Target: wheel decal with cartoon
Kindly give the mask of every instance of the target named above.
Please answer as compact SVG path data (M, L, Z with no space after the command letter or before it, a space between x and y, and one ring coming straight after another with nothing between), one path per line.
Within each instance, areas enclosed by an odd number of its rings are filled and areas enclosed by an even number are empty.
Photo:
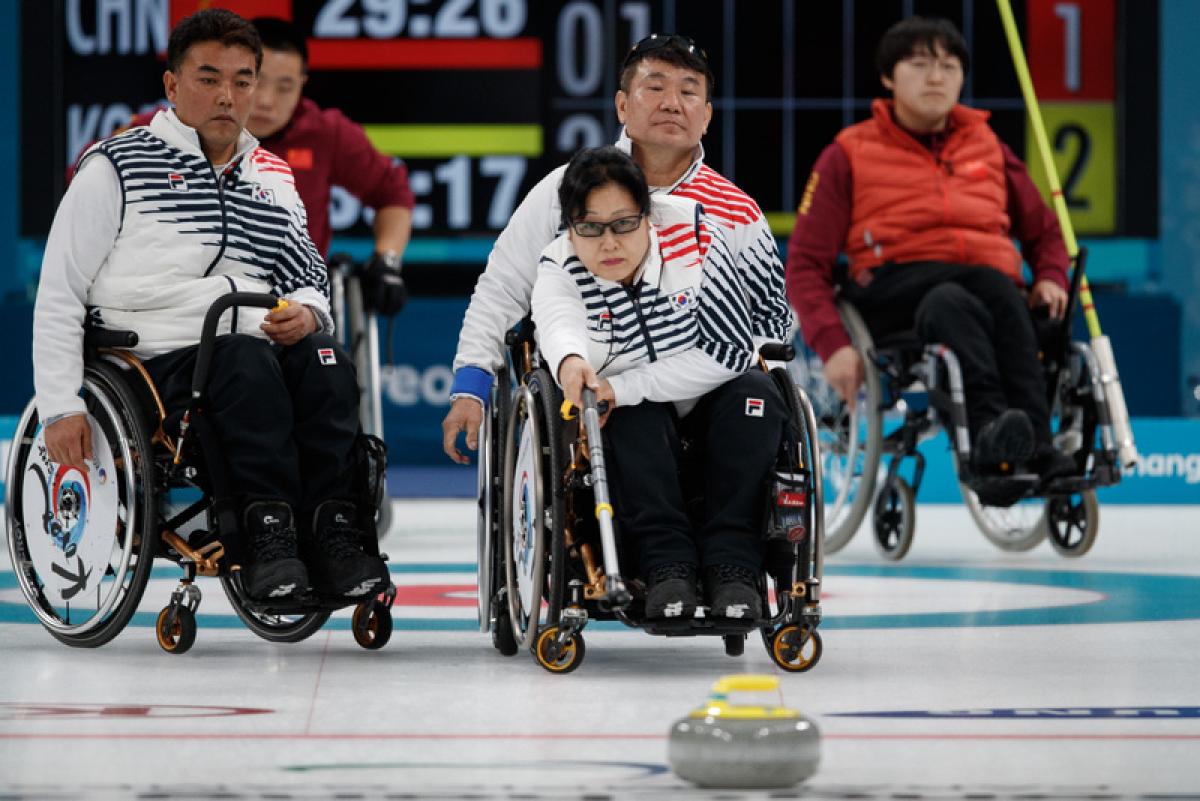
M26 520L33 524L26 531L29 553L37 574L51 594L64 602L82 598L87 590L98 588L117 543L116 537L119 502L114 459L106 438L90 417L94 457L86 472L53 462L49 457L44 440L44 426L39 426L26 460L22 499ZM36 521L41 521L41 531L35 529Z

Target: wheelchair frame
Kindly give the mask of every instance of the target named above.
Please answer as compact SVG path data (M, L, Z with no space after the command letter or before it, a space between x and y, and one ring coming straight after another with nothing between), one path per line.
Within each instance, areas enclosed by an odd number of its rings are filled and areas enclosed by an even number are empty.
M84 395L93 424L103 435L103 444L94 438L94 447L116 448L112 464L116 469L118 507L112 538L117 557L104 565L105 577L113 578L106 590L97 579L97 610L80 622L71 623L71 604L65 603L65 616L55 608L31 551L30 521L24 519L25 467L41 426L34 401L30 402L21 418L9 457L6 490L8 546L22 592L41 624L59 641L75 647L98 647L116 637L128 624L143 597L155 556L178 563L185 573L154 624L159 645L168 653L184 653L193 645L197 630L195 614L201 599L196 576L217 576L236 614L256 635L273 642L300 642L321 628L333 611L353 604L341 598L327 598L312 594L263 602L245 596L239 569L245 558L236 509L212 428L204 412L205 390L217 324L222 313L233 306L274 307L278 301L271 295L232 292L215 301L206 314L193 377L191 399L181 418L179 436L173 440L162 428L167 415L151 379L138 359L126 350L138 344L134 332L92 329L87 332L87 348L93 355L85 360ZM355 640L366 649L379 649L390 639L395 588L390 582L384 593L355 604L352 628ZM167 502L170 491L179 489L199 490L201 497L172 514ZM362 545L368 553L378 553L373 514L363 513L360 522L371 534ZM387 459L382 445L365 436L363 446L372 449L363 459ZM208 526L184 537L179 531L204 514ZM377 480L367 486L376 499L381 488ZM97 468L98 482L107 483L104 468ZM80 579L85 565L79 560Z
M1052 411L1057 413L1056 445L1075 457L1077 473L1043 482L1037 475L1011 472L998 476L980 476L973 471L962 377L954 352L939 344L924 345L903 334L874 343L863 319L850 303L838 300L839 314L865 366L865 395L847 415L839 400L828 405L842 409L843 417L824 417L823 433L836 441L822 453L827 458L845 458L852 467L826 471L840 481L827 548L832 552L846 546L871 506L876 549L887 559L898 560L910 550L915 531L915 498L924 474L924 457L916 447L944 427L950 440L960 490L972 518L985 537L1004 551L1030 550L1048 537L1056 551L1069 558L1085 555L1098 535L1099 506L1094 489L1119 482L1120 464L1103 382L1095 356L1086 343L1070 341L1070 314L1052 330L1052 345L1041 353ZM1082 250L1074 271L1067 309L1072 308L1087 258ZM884 436L882 413L895 410L903 414L902 424ZM1036 521L1029 522L1029 500L1045 499ZM911 482L901 476L901 466L909 458L914 462ZM876 488L882 456L890 457L882 482ZM855 496L848 506L844 502L854 480L858 482Z
M338 339L350 355L355 365L360 385L360 425L365 433L384 440L382 385L377 314L365 306L358 265L346 254L332 254L328 260L331 308L337 327ZM379 505L376 520L376 527L380 539L388 533L392 520L392 508L384 483L384 503Z
M758 629L773 660L786 671L801 672L815 667L823 651L820 633L824 524L820 461L814 451L816 422L807 398L781 367L771 371L791 408L789 433L780 449L788 459L787 469L805 480L804 534L785 546L791 551L787 575L778 576L771 595L764 577L759 587L766 612L761 619L741 621L702 617L674 621L643 618L640 582L622 579L618 555L604 529L612 511L607 499L602 448L593 447L598 435L598 413L594 405L565 420L561 411L561 393L532 347L532 325L527 320L508 337L510 364L520 365L521 382L512 388L509 367L500 370L482 429L479 468L479 631L492 633L493 645L506 657L528 648L539 665L553 673L572 672L586 655L582 631L590 620L614 620L659 636L721 636L729 656L742 655L747 634ZM518 482L515 474L523 447L538 467L532 481Z

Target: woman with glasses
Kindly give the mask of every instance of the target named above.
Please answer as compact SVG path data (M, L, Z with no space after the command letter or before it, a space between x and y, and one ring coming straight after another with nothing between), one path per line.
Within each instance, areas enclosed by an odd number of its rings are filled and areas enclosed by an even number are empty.
M629 156L612 146L582 150L568 164L558 191L564 233L542 252L531 303L542 354L568 399L577 404L586 385L611 406L605 429L606 457L618 521L627 542L637 543L639 573L647 580L646 616L650 618L693 617L698 605L697 578L701 569L712 616L750 619L762 616L756 586L763 559L761 536L762 488L782 437L787 408L767 374L749 370L754 354L750 302L721 226L712 224L696 202L675 196L650 194L643 172ZM681 438L693 443L700 456L696 486L681 487ZM702 523L693 529L685 503L685 491L704 496Z
M654 34L634 44L619 66L615 110L623 128L615 146L631 156L645 175L654 196L670 194L702 203L714 227L722 228L750 300L751 330L757 344L789 337L790 313L785 294L784 273L773 235L761 210L752 198L706 163L701 141L712 119L713 75L704 51L684 36ZM455 375L451 391L451 407L443 422L443 447L450 459L465 464L470 460L457 444L463 437L469 450L476 450L480 427L499 370L503 364L505 334L529 312L530 295L541 250L563 232L558 197L565 164L552 171L530 190L498 237L466 311L453 364Z

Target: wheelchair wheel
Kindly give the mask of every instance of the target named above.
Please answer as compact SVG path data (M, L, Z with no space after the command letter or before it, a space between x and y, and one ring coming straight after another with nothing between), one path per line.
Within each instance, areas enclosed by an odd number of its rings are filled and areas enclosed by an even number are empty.
M347 274L346 267L331 270L331 307L334 313L340 340L354 362L360 385L360 400L359 419L363 432L384 439L382 388L377 320L375 314L365 309L360 279L352 274ZM386 488L385 475L382 500L376 514L377 535L380 540L389 532L392 520L392 504Z
M960 483L960 490L968 511L977 526L987 539L1002 550L1010 552L1023 552L1034 548L1047 537L1047 529L1043 504L1039 499L1022 500L1008 507L987 506L981 503L976 493L964 484Z
M43 428L32 400L22 415L9 452L5 498L8 548L18 585L32 611L51 635L66 645L97 648L121 632L137 608L147 584L158 543L155 471L147 425L140 404L117 367L100 362L85 365L82 393L91 427L95 463L85 473L50 462L45 452Z
M497 609L496 618L492 632L492 639L493 645L502 656L513 656L518 653L519 647L514 635L512 623L508 613L507 604Z
M557 635L557 626L551 625L542 629L536 640L534 651L535 658L539 665L553 673L565 674L574 671L582 662L586 653L585 642L581 632L573 632L565 644L560 647L556 654L552 653Z
M174 621L168 624L171 609L169 606L162 609L156 619L156 635L159 646L168 653L175 654L182 654L188 651L194 644L197 634L197 623L193 612L187 607L177 607Z
M490 406L485 412L479 436L479 446L477 466L477 615L480 633L494 632L499 623L498 592L503 582L503 567L502 550L496 545L500 540L500 527L502 516L500 506L503 484L500 468L503 463L504 431L510 405L511 386L507 369L502 367L497 373Z
M220 577L221 584L230 603L237 615L254 634L267 641L281 643L290 643L305 640L322 628L330 616L330 612L322 610L298 613L271 613L253 610L242 586L240 570Z
M1063 557L1080 557L1087 553L1095 543L1099 527L1099 503L1093 489L1068 496L1053 497L1046 500L1045 521L1051 545Z
M515 394L504 436L504 452L502 518L502 547L505 566L505 590L514 638L519 646L534 650L542 627L557 622L565 589L563 468L560 427L556 419L560 399L557 388L544 368L532 372Z
M903 558L908 552L914 540L916 508L915 494L909 484L903 478L896 476L890 482L886 482L879 492L874 505L873 522L873 530L876 548L885 559L897 561Z
M872 344L870 333L858 312L847 303L839 303L838 308L853 345L864 362L864 390L852 407L845 404L824 380L822 363L817 355L806 347L798 334L795 339L797 358L787 365L797 385L806 392L812 404L818 425L819 447L822 462L825 520L825 549L829 554L838 551L850 541L859 527L874 497L883 443L882 393L878 375L871 367L868 357Z
M355 641L362 647L369 650L379 650L390 640L394 625L391 609L375 597L370 600L360 603L355 607L352 617L352 631Z
M781 628L772 635L764 634L769 653L776 665L788 672L806 672L817 664L823 652L821 636L816 630L804 625L789 624Z

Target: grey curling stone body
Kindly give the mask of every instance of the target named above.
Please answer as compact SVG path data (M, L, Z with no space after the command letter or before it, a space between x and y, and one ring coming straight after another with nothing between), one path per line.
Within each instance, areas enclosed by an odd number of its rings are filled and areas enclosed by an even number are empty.
M729 676L716 683L708 703L674 724L669 735L668 758L671 768L679 777L702 787L715 788L775 788L790 787L811 777L818 769L820 758L820 732L815 723L795 710L779 707L734 706L727 702L729 691L778 689L778 678L770 676Z

